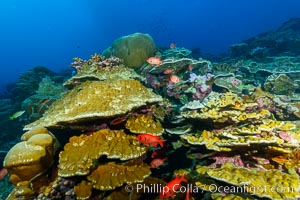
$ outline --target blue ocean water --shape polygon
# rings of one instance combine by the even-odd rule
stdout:
[[[242,1],[238,0],[185,0],[131,0],[127,1],[115,0],[31,0],[24,1],[16,0],[1,0],[0,5],[0,48],[1,70],[0,82],[1,88],[8,83],[16,81],[19,74],[36,66],[44,66],[55,71],[68,68],[73,57],[87,58],[92,54],[96,52],[100,53],[112,43],[118,37],[136,32],[150,33],[158,46],[168,46],[172,42],[181,47],[192,48],[200,48],[202,53],[218,54],[226,51],[229,45],[263,32],[277,27],[290,18],[299,16],[300,1],[296,0],[246,0]]]

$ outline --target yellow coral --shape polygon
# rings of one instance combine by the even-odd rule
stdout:
[[[183,111],[182,114],[184,117],[214,122],[221,123],[228,122],[232,121],[237,123],[245,121],[254,120],[264,119],[270,117],[271,113],[267,110],[263,109],[257,113],[256,111],[251,111],[245,112],[246,108],[251,108],[257,105],[257,103],[251,102],[245,102],[239,97],[235,94],[229,92],[225,93],[217,93],[213,92],[201,103],[206,106],[196,112],[194,111]]]
[[[75,85],[79,82],[83,82],[89,80],[98,80],[100,81],[109,79],[113,80],[120,79],[136,79],[143,80],[143,78],[136,73],[133,69],[128,68],[123,65],[115,66],[110,66],[106,68],[100,67],[97,65],[92,65],[84,64],[82,70],[78,70],[77,74],[73,76],[68,80],[64,83],[64,86],[69,87]]]
[[[55,139],[51,135],[44,133],[34,135],[29,133],[27,134],[32,136],[24,137],[28,140],[18,143],[10,149],[5,158],[3,164],[8,171],[11,175],[11,181],[15,186],[18,182],[25,181],[30,181],[36,176],[41,173],[46,169],[50,167],[53,162],[53,157],[55,153]]]
[[[113,163],[109,163],[107,164],[98,166],[98,168],[91,173],[87,178],[87,179],[93,183],[93,187],[100,190],[111,190],[115,189],[115,188],[123,185],[124,183],[131,184],[139,182],[143,182],[143,180],[151,174],[151,173],[150,169],[148,165],[144,163],[140,165],[124,165]]]
[[[257,125],[251,124],[247,126],[243,126],[240,128],[238,127],[236,128],[237,132],[236,132],[237,134],[241,133],[248,134],[252,134],[254,135],[259,134],[263,132],[280,131],[291,131],[295,129],[296,125],[293,123],[285,121],[279,121],[268,119],[263,119],[261,124],[255,124]],[[234,134],[233,131],[232,134]]]
[[[135,80],[114,80],[116,81],[107,80],[99,82],[98,81],[90,82],[86,82],[76,87],[60,99],[53,103],[45,113],[43,117],[36,121],[25,126],[24,130],[28,130],[36,126],[52,127],[59,126],[63,126],[69,123],[79,122],[99,118],[105,118],[118,116],[126,114],[132,110],[148,104],[149,103],[156,103],[162,101],[162,98],[143,86],[141,83]]]
[[[247,197],[241,194],[237,195],[238,194],[227,194],[229,195],[218,193],[212,193],[211,196],[212,199],[215,200],[251,200],[254,198]]]
[[[74,192],[76,195],[77,200],[84,200],[89,199],[92,194],[92,187],[91,183],[88,182],[84,180],[75,186],[74,187]]]
[[[6,199],[7,200],[25,199],[33,199],[35,192],[32,188],[31,183],[28,181],[21,181],[23,182],[19,182]]]
[[[299,148],[293,151],[293,152],[272,158],[272,160],[276,162],[281,165],[282,165],[287,169],[295,169],[300,168],[300,150]]]
[[[182,135],[181,137],[191,144],[196,145],[205,145],[208,149],[218,151],[230,151],[234,149],[239,146],[243,146],[260,145],[263,147],[268,143],[267,149],[273,148],[279,150],[283,149],[285,153],[290,152],[294,149],[297,148],[300,143],[300,138],[298,133],[292,132],[285,132],[284,134],[293,139],[289,141],[284,139],[280,137],[280,134],[276,132],[276,128],[280,130],[282,126],[285,126],[285,122],[278,123],[271,121],[267,120],[262,122],[264,124],[254,125],[250,124],[250,125],[239,128],[235,128],[229,127],[229,128],[211,131],[204,130],[201,134],[197,136],[187,135]],[[274,125],[270,127],[266,125]],[[264,131],[266,130],[272,130],[270,131]]]
[[[162,126],[159,121],[154,121],[153,117],[151,115],[147,115],[137,114],[135,115],[131,115],[125,124],[126,128],[130,130],[130,132],[139,134],[142,133],[151,133],[149,134],[154,135],[158,136],[163,134],[164,130]]]
[[[30,131],[25,132],[21,137],[21,140],[24,141],[28,140],[28,139],[34,135],[39,134],[48,134],[49,132],[46,128],[39,126],[35,126],[37,127],[33,127]]]
[[[232,187],[242,189],[247,193],[257,196],[261,198],[267,197],[275,200],[288,199],[294,199],[300,196],[299,188],[300,182],[299,177],[296,173],[290,174],[284,173],[279,170],[262,170],[242,168],[238,168],[229,163],[225,163],[221,168],[210,168],[204,167],[206,171],[207,170],[206,174],[211,178],[233,185]],[[197,171],[203,173],[203,166],[197,166]],[[202,188],[201,183],[196,183],[198,187]]]
[[[118,130],[114,131],[112,130],[105,129],[95,132],[90,136],[83,134],[79,136],[74,136],[70,138],[70,142],[64,146],[64,151],[60,152],[59,159],[58,172],[60,176],[64,177],[68,177],[78,175],[85,175],[89,173],[90,169],[93,165],[94,161],[101,157],[101,156],[105,155],[109,158],[124,160],[126,160],[139,157],[146,152],[146,147],[140,145],[135,136],[126,135],[123,130]]]

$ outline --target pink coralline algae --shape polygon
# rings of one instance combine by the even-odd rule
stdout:
[[[211,164],[211,165],[208,166],[214,168],[219,167],[226,163],[231,163],[235,165],[233,166],[240,167],[244,167],[245,165],[243,161],[242,160],[239,155],[232,157],[220,156],[216,156],[212,157],[216,162]]]
[[[288,142],[292,142],[296,140],[291,136],[285,132],[282,131],[278,133],[278,136],[282,139]]]
[[[77,71],[84,69],[82,68],[84,67],[78,65],[74,67]]]
[[[257,99],[257,105],[259,109],[262,109],[267,107],[268,106],[266,102],[264,102],[264,98],[260,97],[258,98]]]
[[[237,80],[238,79],[233,79],[231,83],[235,86],[237,86],[241,84],[241,81]]]
[[[100,66],[98,67],[104,67],[109,66],[111,67],[120,65],[120,63],[121,63],[119,58],[115,57],[109,57],[111,58],[107,58],[102,61],[101,61],[96,64]]]

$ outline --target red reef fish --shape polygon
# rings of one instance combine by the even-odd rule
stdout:
[[[175,71],[175,69],[169,68],[168,68],[162,72],[164,73],[162,74],[166,74],[164,75],[170,74]]]
[[[151,57],[147,59],[147,61],[150,65],[154,66],[155,65],[160,66],[162,63],[161,59],[158,57]]]
[[[163,191],[160,194],[160,198],[166,199],[164,198],[174,197],[176,195],[176,191],[181,187],[181,182],[186,182],[186,183],[188,182],[185,178],[184,176],[178,177],[180,176],[176,175],[176,178],[167,183],[166,186],[163,187]]]
[[[169,82],[176,84],[177,83],[181,80],[180,79],[178,76],[174,75],[170,75],[169,80]]]
[[[148,145],[156,147],[158,146],[158,143],[162,148],[163,146],[163,142],[164,144],[165,140],[160,140],[159,136],[155,136],[148,134],[140,134],[136,136],[137,140],[145,145],[150,146]]]
[[[110,125],[118,125],[126,121],[127,120],[127,116],[123,117],[121,117],[113,119],[110,123]]]
[[[6,168],[2,168],[0,171],[0,181],[4,179],[4,178],[8,173],[7,169]]]
[[[166,157],[166,151],[163,149],[157,149],[153,151],[151,155],[151,158],[154,158],[152,159],[157,158],[162,158]]]
[[[149,165],[151,169],[152,168],[159,168],[160,166],[164,164],[164,162],[168,159],[166,158],[161,159],[163,158],[156,158],[152,160]]]

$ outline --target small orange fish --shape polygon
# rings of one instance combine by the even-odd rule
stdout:
[[[147,61],[150,65],[154,66],[155,65],[160,66],[162,63],[161,59],[159,58],[161,57],[151,57],[147,59]]]
[[[44,104],[45,104],[51,99],[49,98],[45,98],[47,99],[43,99],[40,103],[41,108]]]
[[[155,136],[148,134],[140,134],[136,136],[136,139],[140,142],[147,146],[152,146],[157,147],[158,145],[159,144],[162,148],[163,146],[163,142],[164,144],[165,140],[160,140],[159,136]]]
[[[169,47],[171,48],[169,49],[175,49],[176,47],[177,46],[173,43],[171,43]]]
[[[164,162],[168,159],[166,158],[161,159],[163,158],[156,158],[152,160],[149,165],[151,169],[152,168],[159,168],[160,166],[164,164]]]
[[[187,68],[188,71],[192,71],[193,69],[193,68],[192,64],[189,64]]]
[[[170,75],[169,80],[171,83],[178,83],[180,80],[178,76],[174,75]]]
[[[281,156],[276,157],[272,158],[272,160],[279,164],[283,165],[284,163],[288,162],[288,159],[285,158]]]
[[[7,169],[6,168],[2,168],[0,171],[0,181],[4,179],[4,178],[8,173]]]
[[[176,178],[167,183],[166,186],[163,187],[163,191],[160,194],[160,198],[166,198],[173,197],[177,194],[175,193],[181,186],[181,182],[186,182],[186,183],[188,182],[185,178],[184,176],[178,177],[180,176],[176,175]]]
[[[175,71],[174,69],[170,68],[167,69],[162,73],[167,75],[168,74],[170,74]]]
[[[119,117],[114,119],[110,122],[110,125],[118,125],[126,121],[127,120],[127,116],[123,117]]]
[[[163,149],[156,149],[158,150],[153,151],[151,155],[151,159],[152,157],[153,159],[156,158],[162,158],[166,156],[166,151]]]

